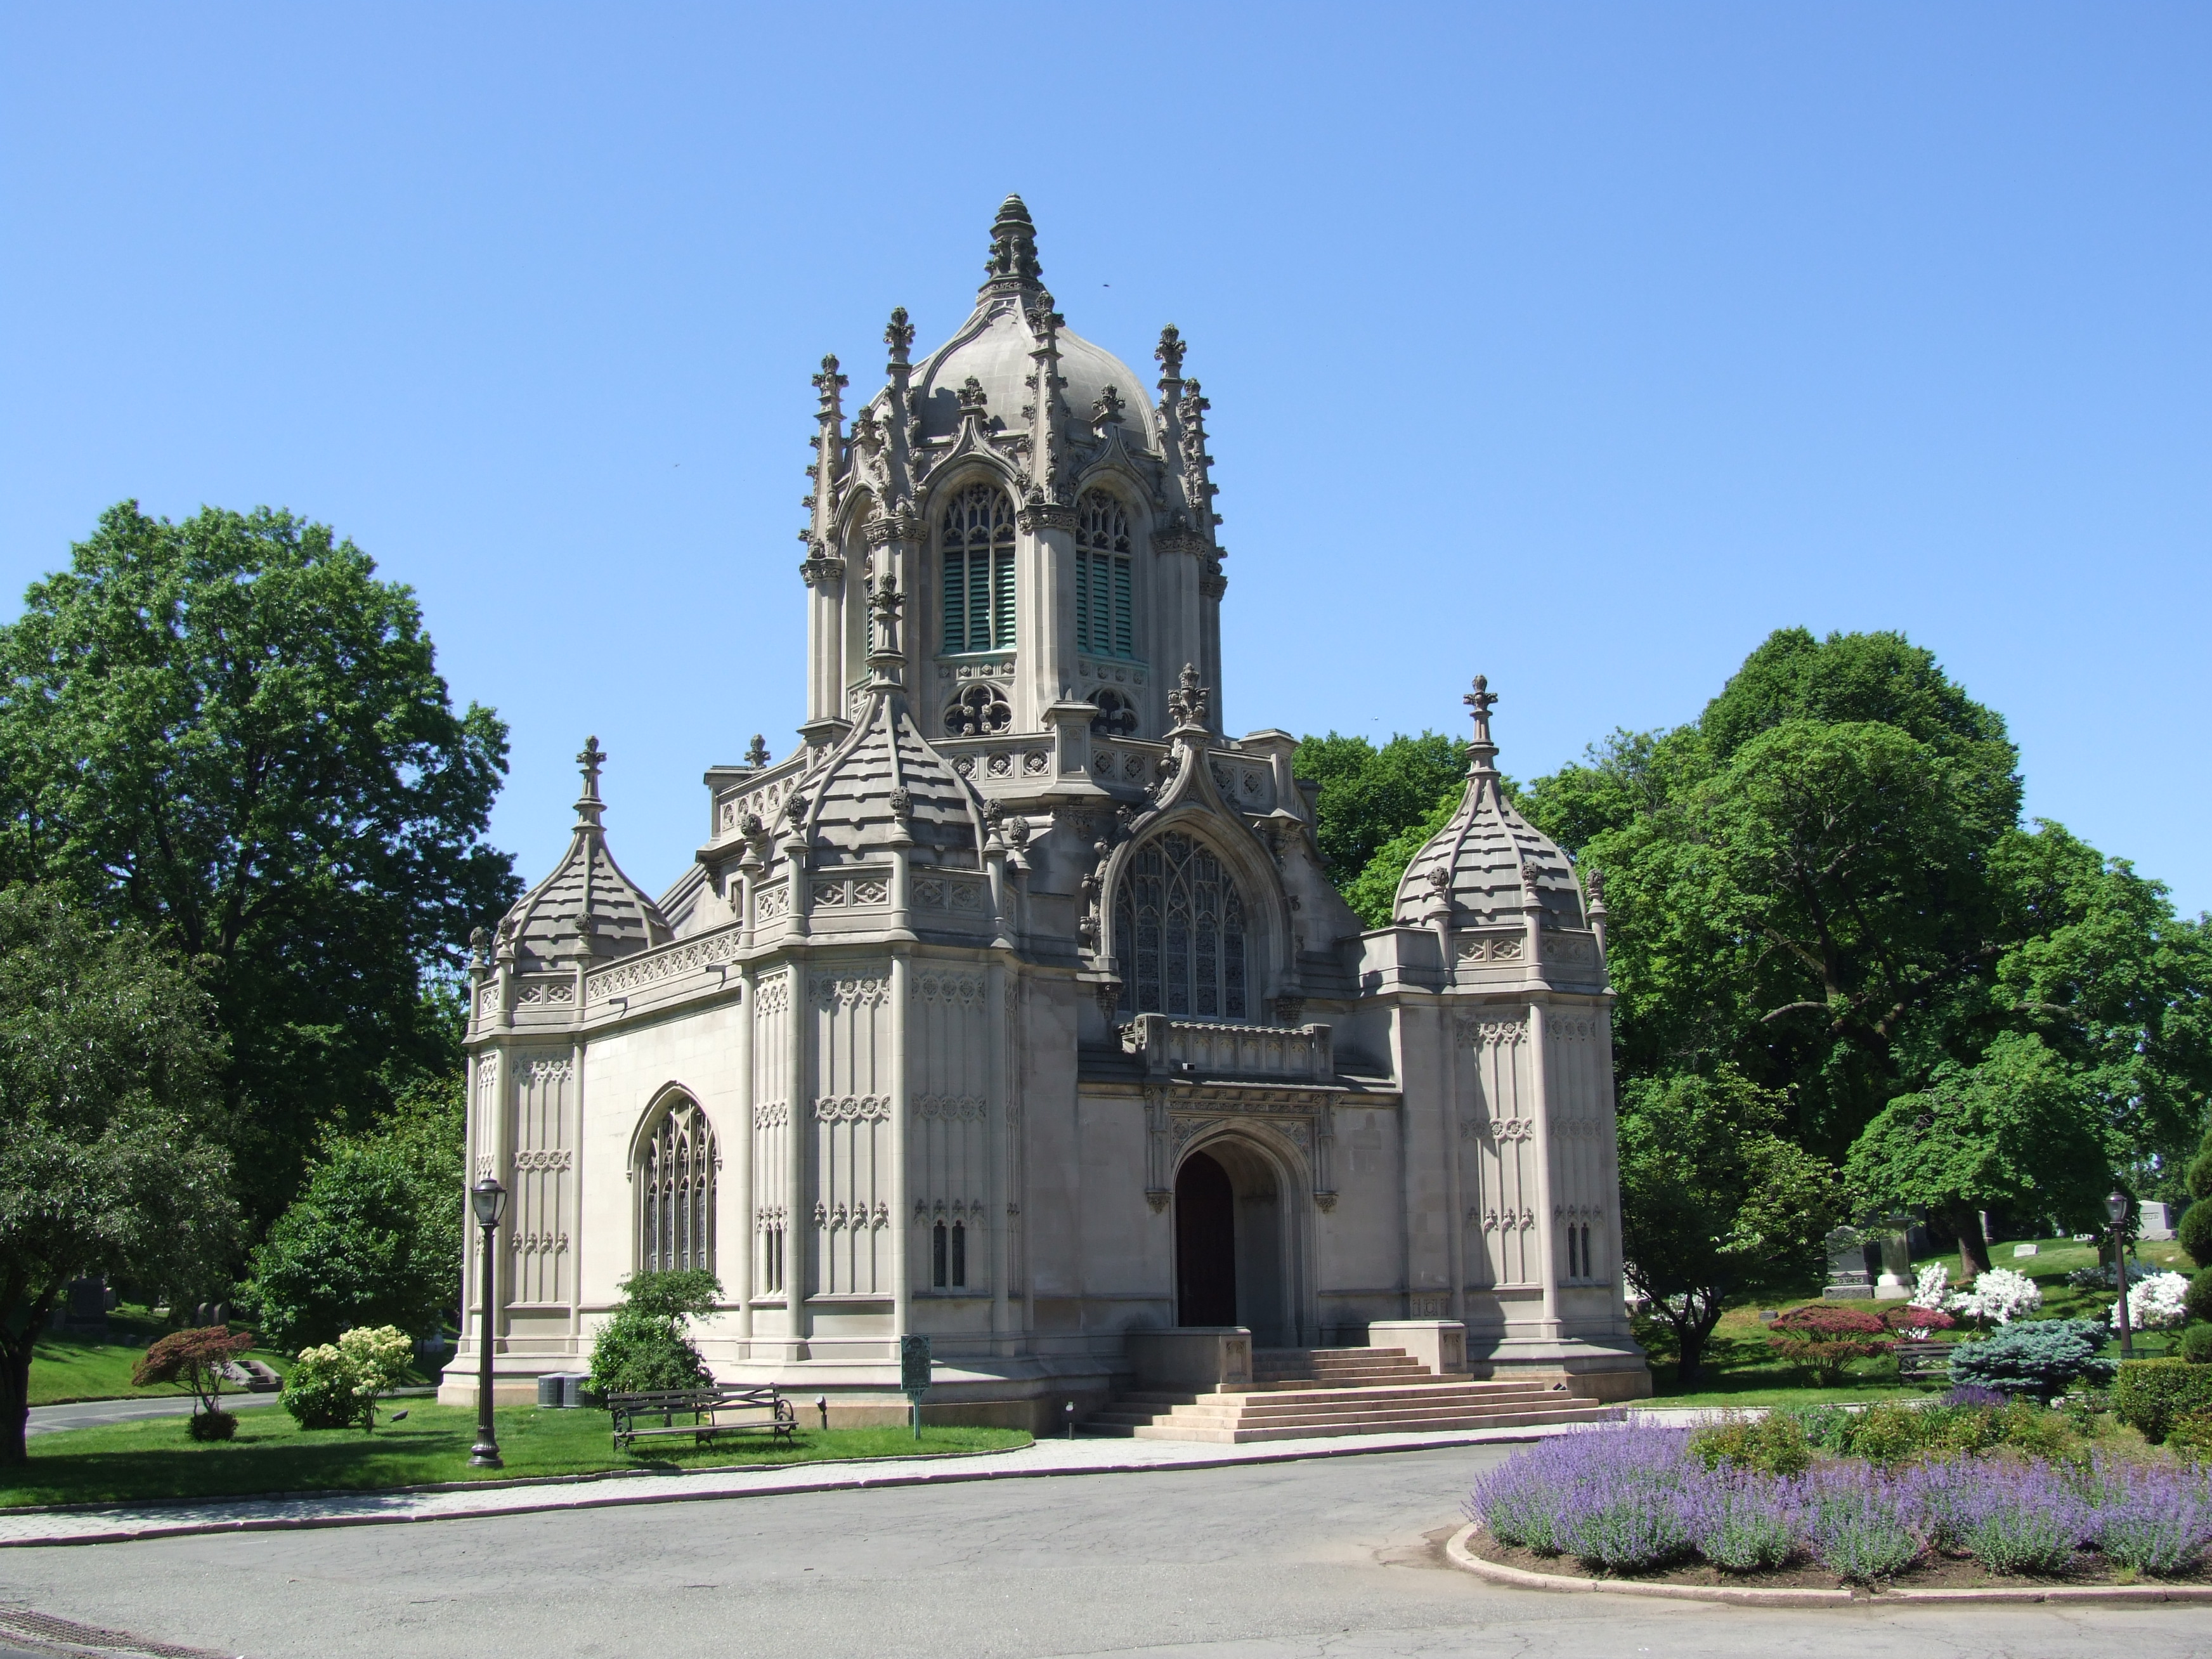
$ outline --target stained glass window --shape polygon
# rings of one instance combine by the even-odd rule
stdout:
[[[1238,1021],[1249,1018],[1246,915],[1240,894],[1216,854],[1206,843],[1172,831],[1141,846],[1132,857],[1115,899],[1115,949],[1122,973],[1121,1012],[1160,1012],[1176,1018]]]
[[[636,1266],[646,1272],[694,1268],[714,1270],[714,1216],[717,1154],[711,1127],[696,1103],[682,1097],[665,1108],[641,1145],[636,1176],[639,1224]]]

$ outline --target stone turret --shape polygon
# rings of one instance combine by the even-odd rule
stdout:
[[[551,873],[516,902],[500,925],[501,952],[511,955],[517,972],[542,972],[580,961],[590,964],[623,957],[668,942],[672,932],[653,902],[623,873],[606,845],[598,779],[607,757],[593,736],[577,757],[584,781],[569,847]]]

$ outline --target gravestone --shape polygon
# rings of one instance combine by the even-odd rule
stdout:
[[[1826,1241],[1829,1261],[1829,1280],[1822,1293],[1826,1299],[1867,1299],[1874,1297],[1874,1287],[1866,1261],[1867,1251],[1860,1233],[1850,1228],[1838,1228],[1828,1234]]]
[[[2014,1246],[2013,1255],[2014,1258],[2033,1257],[2039,1255],[2039,1246],[2036,1243],[2021,1243]]]
[[[2138,1235],[2139,1239],[2152,1241],[2170,1240],[2176,1236],[2172,1206],[2163,1202],[2146,1201],[2139,1205],[2140,1226]]]
[[[1908,1231],[1912,1218],[1899,1214],[1884,1218],[1878,1243],[1880,1270],[1874,1293],[1876,1299],[1902,1299],[1911,1295],[1915,1281]]]
[[[106,1329],[107,1297],[105,1278],[94,1276],[71,1280],[67,1295],[67,1328],[81,1334],[105,1334]]]

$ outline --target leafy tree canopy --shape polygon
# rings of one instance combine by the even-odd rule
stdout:
[[[0,890],[0,1466],[23,1462],[29,1370],[34,1343],[71,1279],[99,1273],[121,1274],[180,1299],[221,1281],[236,1229],[229,1161],[218,1139],[221,1043],[204,993],[136,929],[98,923],[51,891],[23,886]]]
[[[126,502],[110,509],[65,570],[31,586],[21,617],[0,631],[1,880],[66,884],[100,915],[134,922],[197,963],[229,1041],[224,1088],[248,1206],[264,1222],[291,1198],[307,1155],[329,1125],[374,1118],[405,1074],[453,1069],[457,1029],[424,988],[425,972],[457,966],[470,929],[499,915],[518,890],[507,858],[482,839],[505,765],[507,731],[489,708],[454,712],[410,589],[376,579],[371,559],[326,527],[264,508],[246,515],[210,507],[173,525]]]
[[[1972,1273],[1986,1272],[1990,1265],[1978,1212],[1997,1206],[2047,1217],[2093,1231],[2100,1229],[2112,1158],[2105,1138],[2110,1127],[2082,1073],[2033,1034],[2006,1031],[1993,1039],[1982,1061],[1970,1067],[1947,1061],[1937,1067],[1927,1090],[1893,1097],[1856,1139],[1847,1165],[1847,1178],[1860,1210],[1921,1208],[1943,1217],[1959,1234],[1963,1260]]]
[[[1324,737],[1307,736],[1292,757],[1295,776],[1317,783],[1316,842],[1335,882],[1343,888],[1363,872],[1384,842],[1431,816],[1443,799],[1457,799],[1468,768],[1463,745],[1446,735],[1427,731],[1416,737],[1395,735],[1379,749],[1364,738],[1331,732]]]
[[[300,1197],[280,1215],[253,1255],[248,1293],[265,1341],[288,1352],[331,1341],[354,1328],[394,1326],[415,1334],[427,1332],[452,1314],[461,1269],[463,1143],[462,1089],[458,1079],[406,1090],[392,1115],[374,1133],[334,1139],[316,1164]]]
[[[1793,1287],[1820,1273],[1823,1240],[1836,1215],[1833,1168],[1782,1137],[1785,1102],[1726,1066],[1705,1076],[1686,1074],[1630,1083],[1620,1101],[1620,1151],[1624,1243],[1627,1279],[1675,1335],[1682,1382],[1697,1380],[1704,1348],[1729,1297]]]

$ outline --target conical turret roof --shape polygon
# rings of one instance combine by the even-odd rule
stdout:
[[[1434,921],[1438,894],[1448,899],[1451,927],[1517,924],[1526,916],[1532,896],[1543,906],[1547,926],[1578,928],[1585,925],[1581,892],[1571,862],[1557,845],[1528,823],[1504,796],[1490,730],[1489,710],[1497,700],[1480,675],[1465,700],[1474,710],[1474,738],[1468,746],[1470,764],[1463,798],[1449,822],[1422,847],[1401,878],[1393,909],[1398,925],[1425,925]]]
[[[603,963],[667,942],[672,933],[652,900],[623,872],[606,845],[597,780],[606,757],[593,736],[577,757],[583,771],[583,793],[576,803],[578,817],[568,848],[552,872],[517,902],[502,921],[500,932],[501,951],[512,950],[519,972],[548,971],[579,961]]]

